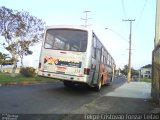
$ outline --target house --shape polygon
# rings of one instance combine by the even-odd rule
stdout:
[[[120,76],[121,74],[120,70],[121,72],[120,68],[116,70],[115,71],[115,76]]]
[[[152,77],[152,66],[153,65],[150,64],[146,65],[140,68],[140,77],[143,78],[145,77],[150,78]]]

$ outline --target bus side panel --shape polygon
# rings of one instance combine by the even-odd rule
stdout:
[[[94,74],[93,73],[92,83],[94,86],[98,85],[99,81],[102,80],[101,83],[102,81],[102,85],[106,84],[110,82],[111,74],[112,70],[111,67],[108,67],[108,61],[109,61],[107,57],[110,56],[108,52],[105,49],[101,43],[95,35],[93,33],[92,46],[92,66],[93,66],[95,67],[91,67]]]
[[[86,83],[87,81],[87,84],[91,86],[92,84],[92,80],[94,77],[94,71],[95,71],[93,67],[95,67],[91,65],[93,65],[92,62],[92,41],[93,43],[92,38],[92,33],[93,35],[92,30],[88,30],[88,40],[87,53],[85,61],[86,61],[85,68],[89,68],[90,70],[89,76],[86,77],[88,77]]]
[[[100,79],[100,70],[101,56],[102,52],[101,49],[102,45],[98,42],[98,38],[96,37],[94,33],[93,32],[92,45],[92,53],[91,51],[92,55],[92,68],[94,72],[93,79],[92,78],[92,83],[95,87],[97,85]]]
[[[100,64],[100,74],[102,79],[101,83],[102,81],[102,85],[104,85],[106,82],[108,78],[108,72],[106,68],[106,65],[104,64]],[[103,76],[103,77],[102,78],[102,76]]]

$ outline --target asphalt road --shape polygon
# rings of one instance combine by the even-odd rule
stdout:
[[[110,86],[104,86],[100,92],[95,92],[93,89],[84,87],[77,86],[73,88],[70,88],[64,87],[62,82],[42,84],[31,85],[21,86],[0,86],[0,113],[21,114],[55,114],[53,113],[60,114],[65,114],[75,110],[82,106],[82,105],[87,104],[100,97],[112,91],[126,82],[127,81],[123,78],[116,78]]]

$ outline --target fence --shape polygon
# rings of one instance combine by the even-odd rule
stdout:
[[[11,73],[12,72],[12,68],[10,67],[6,68],[3,68],[3,72],[7,73]],[[21,68],[16,68],[16,69],[15,73],[19,73],[20,69]]]
[[[6,73],[11,73],[12,72],[12,68],[10,67],[6,68],[3,68],[3,72]],[[17,68],[16,69],[15,73],[19,73],[20,69],[19,67]],[[36,69],[36,74],[38,72],[38,68],[34,68]]]

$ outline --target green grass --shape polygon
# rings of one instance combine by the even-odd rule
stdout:
[[[138,81],[143,82],[150,82],[151,84],[152,79],[150,78],[138,78]]]
[[[57,81],[57,80],[50,78],[37,76],[33,77],[25,77],[20,74],[17,74],[16,77],[10,77],[12,76],[8,73],[0,73],[0,83],[13,82],[47,82],[51,81],[52,82]]]

